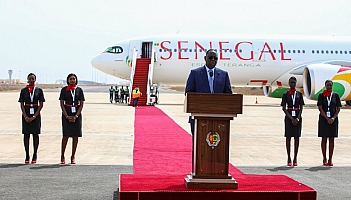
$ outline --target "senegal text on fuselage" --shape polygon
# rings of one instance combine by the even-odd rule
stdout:
[[[260,64],[256,63],[222,63],[217,66],[224,67],[263,67]],[[206,64],[204,63],[192,63],[192,67],[198,67],[203,66]]]
[[[280,57],[276,58],[271,49],[272,49],[268,42],[264,42],[263,48],[259,51],[260,53],[258,58],[254,58],[253,42],[248,41],[244,41],[238,42],[233,46],[231,42],[223,41],[219,41],[218,44],[219,56],[219,60],[230,60],[230,57],[225,57],[224,52],[228,51],[234,47],[235,56],[241,60],[260,60],[268,58],[262,55],[267,54],[271,56],[272,60],[278,60],[276,59],[285,60],[291,60],[291,58],[285,58],[283,43],[279,42],[279,50]],[[190,55],[184,51],[188,51],[189,48],[196,49],[194,53],[195,59],[202,59],[198,55],[199,50],[205,51],[204,43],[201,44],[195,40],[192,46],[188,41],[177,41],[177,46],[178,50],[177,55],[177,59],[184,60],[190,59],[185,55]],[[172,58],[174,52],[170,51],[173,45],[170,40],[160,42],[160,48],[167,51],[163,52],[166,54],[165,56],[161,55],[159,59],[167,60]],[[250,55],[245,57],[239,50],[241,48],[250,49]],[[209,48],[214,48],[213,42],[209,40]]]

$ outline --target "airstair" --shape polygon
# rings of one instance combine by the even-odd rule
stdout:
[[[132,63],[132,67],[130,79],[129,101],[129,105],[132,105],[132,92],[134,88],[138,86],[142,94],[139,99],[138,106],[153,105],[156,103],[158,93],[157,88],[153,85],[152,81],[153,73],[155,58],[155,52],[152,46],[152,41],[147,43],[143,43],[143,46],[141,55],[138,55],[138,52],[135,48],[133,51],[133,56],[131,61]]]

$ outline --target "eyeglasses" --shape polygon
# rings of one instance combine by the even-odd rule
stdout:
[[[212,56],[208,57],[209,60],[215,59],[213,60],[218,60],[218,57]]]

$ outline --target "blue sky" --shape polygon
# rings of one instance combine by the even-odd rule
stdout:
[[[278,34],[301,35],[351,35],[351,27],[349,23],[351,16],[351,1],[347,0],[247,0],[211,0],[179,0],[175,1],[155,0],[101,0],[97,1],[89,0],[80,1],[62,0],[58,1],[50,0],[0,0],[0,78],[7,78],[9,69],[13,69],[13,78],[26,79],[26,75],[30,72],[37,73],[37,82],[50,83],[57,79],[65,79],[67,75],[72,72],[76,73],[81,80],[92,80],[102,82],[115,82],[119,80],[94,70],[91,66],[90,62],[92,58],[99,54],[109,46],[115,45],[118,41],[138,36],[158,34],[173,34],[178,32],[182,34],[199,34],[203,33],[212,34]]]

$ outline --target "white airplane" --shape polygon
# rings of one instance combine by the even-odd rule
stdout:
[[[262,85],[266,96],[275,97],[281,97],[284,92],[288,90],[288,78],[294,76],[298,79],[297,86],[301,88],[308,99],[317,99],[319,93],[324,90],[324,82],[328,79],[333,80],[333,91],[338,92],[342,100],[351,103],[351,37],[323,36],[260,36],[234,35],[180,35],[176,34],[136,38],[119,42],[115,45],[107,48],[104,52],[94,58],[91,62],[94,67],[110,75],[126,79],[130,78],[132,60],[134,51],[138,51],[141,58],[154,58],[153,73],[153,83],[171,85],[185,85],[186,81],[191,69],[204,65],[204,56],[207,49],[211,48],[216,50],[219,57],[217,67],[228,71],[233,86],[252,85]]]

